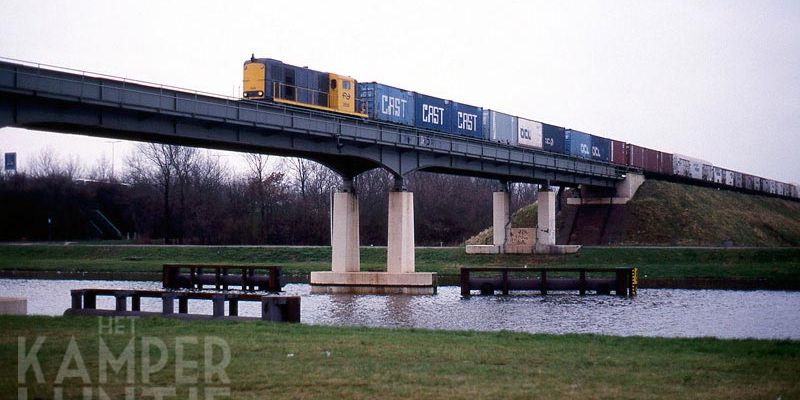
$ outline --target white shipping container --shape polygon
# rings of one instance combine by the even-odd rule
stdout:
[[[724,173],[724,183],[729,186],[734,186],[734,172],[729,170],[725,170]]]
[[[675,174],[701,180],[703,177],[703,170],[704,165],[710,167],[709,163],[703,160],[679,154],[673,154],[673,169]]]
[[[517,131],[517,117],[492,110],[483,110],[483,134],[484,138],[493,141],[507,144],[516,145]]]
[[[713,167],[713,181],[716,183],[723,183],[724,178],[723,177],[723,169],[718,167]]]
[[[542,124],[538,122],[522,118],[518,118],[518,144],[522,146],[538,148],[542,149]]]

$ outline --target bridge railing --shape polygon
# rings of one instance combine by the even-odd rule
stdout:
[[[82,102],[109,102],[121,106],[130,106],[163,113],[184,113],[196,118],[269,128],[291,126],[307,133],[318,132],[355,141],[379,141],[421,150],[475,157],[568,173],[589,175],[620,180],[632,168],[591,160],[581,159],[557,153],[522,148],[468,137],[446,134],[428,130],[304,108],[242,99],[229,96],[51,65],[0,57],[0,85],[17,90],[24,90],[61,97],[73,97]]]

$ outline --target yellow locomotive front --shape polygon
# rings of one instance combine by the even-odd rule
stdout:
[[[243,97],[247,99],[272,101],[280,103],[339,113],[361,117],[367,117],[365,107],[359,105],[360,101],[357,97],[357,82],[352,78],[336,74],[316,71],[303,67],[292,66],[273,59],[252,57],[244,63],[243,74]]]

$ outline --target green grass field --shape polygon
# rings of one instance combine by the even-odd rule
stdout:
[[[701,399],[716,398],[792,399],[800,397],[800,342],[743,340],[628,338],[587,335],[535,335],[503,332],[491,333],[311,326],[253,322],[208,321],[190,322],[149,318],[134,321],[134,336],[130,335],[130,323],[123,324],[123,334],[99,334],[97,317],[0,317],[0,394],[10,399],[20,386],[27,387],[30,397],[52,398],[53,382],[63,361],[69,340],[74,337],[94,391],[99,386],[112,398],[123,398],[125,387],[132,386],[139,393],[145,386],[177,386],[178,398],[187,398],[190,384],[176,384],[176,337],[196,337],[198,344],[186,346],[185,359],[197,361],[199,368],[185,370],[189,382],[204,381],[204,338],[211,336],[221,338],[225,344],[214,348],[210,364],[221,363],[223,345],[231,352],[230,362],[223,370],[231,382],[225,384],[215,374],[209,386],[230,387],[231,399],[282,398],[380,399],[436,398],[440,399],[495,398]],[[118,358],[133,336],[135,374],[132,384],[126,383],[125,368],[115,373],[109,367],[107,383],[99,384],[99,338]],[[165,343],[169,361],[146,385],[141,377],[142,340],[142,336],[157,338]],[[45,383],[37,385],[33,370],[29,370],[22,386],[17,380],[18,336],[27,338],[23,353],[28,353],[37,336],[47,337],[36,357],[41,365]],[[78,378],[68,378],[61,383],[68,394],[83,382]],[[149,364],[157,363],[159,353],[151,348]],[[77,369],[73,360],[69,367]]]
[[[562,256],[506,255],[467,255],[463,248],[421,248],[416,250],[416,270],[455,276],[461,266],[512,266],[609,267],[635,266],[640,268],[642,277],[657,278],[740,278],[773,281],[800,280],[800,248],[705,249],[701,248],[584,248],[577,254]],[[0,245],[0,270],[36,271],[149,272],[159,272],[163,263],[235,263],[281,265],[287,273],[304,274],[314,270],[330,270],[330,247],[202,247],[86,245]],[[361,248],[362,270],[386,270],[386,248]]]

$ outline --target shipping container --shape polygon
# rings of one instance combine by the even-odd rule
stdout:
[[[704,163],[701,166],[701,179],[707,181],[713,181],[714,175],[714,168],[712,164]]]
[[[744,186],[743,178],[743,174],[739,172],[734,172],[734,186],[738,188],[743,188]]]
[[[743,187],[748,190],[759,190],[754,188],[756,187],[754,186],[755,182],[754,176],[747,174],[743,174],[743,177],[744,183]]]
[[[754,176],[753,177],[753,190],[756,191],[762,191],[762,180],[760,177]]]
[[[551,125],[544,123],[542,124],[543,140],[543,150],[564,154],[569,154],[566,148],[565,133],[565,129],[562,127]]]
[[[665,175],[673,175],[673,154],[671,153],[659,152],[660,165],[659,172]]]
[[[591,158],[591,135],[587,133],[570,129],[566,129],[565,134],[565,148],[570,156],[585,158]]]
[[[591,158],[594,160],[609,162],[610,161],[611,145],[611,140],[609,139],[593,135],[589,135],[591,136]]]
[[[628,165],[640,168],[647,172],[657,173],[661,173],[661,166],[660,153],[659,151],[639,146],[632,144],[628,144]]]
[[[681,164],[685,165],[688,169],[687,174],[681,174],[682,176],[686,176],[694,179],[703,180],[703,166],[709,164],[705,161],[700,159],[678,154],[673,154],[673,164],[676,165]]]
[[[775,185],[776,187],[776,194],[780,196],[784,196],[784,185],[782,182],[776,181]]]
[[[723,183],[724,179],[723,174],[724,176],[724,171],[722,168],[718,167],[713,167],[712,172],[713,170],[713,176],[712,181],[716,183]]]
[[[610,162],[620,165],[628,165],[627,148],[626,143],[621,141],[611,140],[611,147]],[[670,172],[672,167],[670,164]]]
[[[359,92],[358,97],[367,108],[367,113],[371,119],[384,121],[411,126],[414,126],[414,93],[412,92],[374,82],[368,83],[358,83]]]
[[[800,184],[795,184],[797,183],[791,185],[791,187],[792,197],[796,198],[800,198]]]
[[[517,117],[492,110],[483,110],[482,120],[483,138],[491,141],[515,145],[517,144],[518,132],[518,121]]]
[[[772,194],[777,194],[777,182],[774,180],[769,180],[769,193]]]
[[[418,93],[414,93],[414,126],[418,128],[432,130],[447,133],[452,133],[451,126],[452,103],[450,101]]]
[[[677,176],[688,177],[692,177],[691,170],[691,162],[689,158],[685,156],[678,154],[673,154],[673,173]]]
[[[723,173],[723,183],[728,186],[734,186],[734,172],[729,170],[724,170]]]
[[[517,144],[521,146],[536,148],[542,149],[543,145],[543,124],[539,122],[525,119],[520,117],[521,118],[517,118],[518,131],[517,138]]]
[[[451,102],[452,108],[450,126],[450,132],[457,135],[466,136],[483,139],[483,108],[455,102]]]

